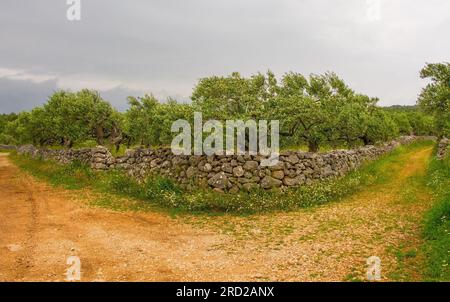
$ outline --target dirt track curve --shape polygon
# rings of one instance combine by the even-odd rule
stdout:
[[[390,280],[390,272],[399,268],[395,255],[390,251],[406,243],[414,246],[420,244],[419,223],[423,213],[430,205],[430,197],[425,193],[409,202],[400,202],[398,196],[410,177],[420,175],[424,173],[432,149],[426,148],[405,154],[404,164],[394,169],[397,174],[392,182],[360,192],[343,201],[308,210],[243,217],[229,216],[187,216],[172,218],[164,213],[144,212],[119,212],[90,206],[86,201],[78,198],[76,192],[59,189],[37,180],[21,171],[11,163],[6,154],[0,152],[0,281],[65,281],[68,256],[78,256],[81,261],[81,281],[145,280],[150,281],[282,281],[347,280],[350,276],[364,278],[366,258],[375,254],[382,259],[383,280]]]

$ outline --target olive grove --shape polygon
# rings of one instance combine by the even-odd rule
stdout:
[[[421,93],[418,102],[420,108],[396,106],[385,108],[377,105],[378,99],[356,92],[334,73],[305,76],[299,73],[289,72],[278,78],[270,71],[245,77],[236,72],[228,76],[213,76],[200,79],[193,90],[191,103],[180,103],[173,99],[161,101],[150,95],[139,97],[128,96],[129,108],[124,112],[117,111],[95,91],[86,89],[76,92],[62,90],[54,92],[43,106],[24,112],[0,115],[0,144],[32,144],[42,146],[58,146],[69,148],[76,146],[107,145],[119,150],[120,146],[158,146],[169,145],[174,135],[171,131],[171,124],[178,119],[192,121],[194,112],[202,112],[203,119],[230,120],[280,120],[281,147],[289,148],[307,147],[309,151],[316,152],[323,146],[334,148],[373,144],[390,140],[400,135],[416,134],[421,135],[442,134],[449,129],[449,105],[448,100],[449,64],[428,64],[421,72],[422,78],[431,78],[431,82]]]

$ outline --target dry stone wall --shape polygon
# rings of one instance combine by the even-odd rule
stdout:
[[[15,150],[16,150],[16,146],[12,145],[4,145],[0,144],[0,150],[6,151]]]
[[[441,159],[445,157],[447,155],[449,148],[450,143],[450,139],[446,138],[443,138],[439,141],[438,146],[437,153],[437,157]]]
[[[225,191],[236,192],[240,190],[251,190],[257,188],[267,189],[293,187],[332,177],[344,176],[348,171],[358,168],[363,162],[375,159],[402,144],[407,144],[420,138],[412,136],[404,136],[394,141],[378,146],[367,146],[351,150],[336,150],[325,153],[313,153],[298,151],[288,151],[281,154],[277,165],[270,167],[264,167],[260,164],[262,156],[244,155],[227,156],[223,155],[205,156],[195,156],[173,155],[170,149],[139,149],[127,150],[124,156],[113,157],[107,148],[100,146],[93,148],[66,150],[39,149],[29,145],[18,147],[19,154],[28,154],[35,158],[52,159],[64,164],[77,160],[89,165],[96,170],[104,170],[117,169],[124,170],[131,177],[141,180],[145,179],[148,175],[161,175],[171,178],[187,188],[198,187],[210,187],[217,191]]]

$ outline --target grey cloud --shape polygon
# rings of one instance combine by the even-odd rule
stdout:
[[[0,68],[24,69],[33,73],[55,74],[58,78],[81,74],[122,83],[105,94],[117,100],[118,108],[125,103],[121,99],[127,90],[139,92],[164,91],[169,95],[188,98],[194,85],[199,78],[214,74],[225,75],[237,70],[246,75],[270,69],[279,75],[290,70],[306,74],[324,72],[330,70],[337,72],[356,90],[380,98],[382,104],[413,104],[423,83],[418,77],[418,72],[425,62],[448,61],[449,40],[442,38],[448,35],[450,2],[443,0],[422,1],[418,0],[381,1],[381,21],[367,22],[365,18],[367,7],[365,0],[245,0],[212,1],[208,0],[158,0],[154,1],[82,0],[82,21],[69,23],[65,18],[67,5],[62,0],[3,0],[0,4]]]
[[[29,110],[44,103],[52,92],[58,89],[56,81],[52,80],[39,83],[35,83],[28,80],[13,80],[2,78],[0,78],[0,113],[5,113],[18,112],[24,110]]]
[[[60,88],[56,79],[37,83],[30,80],[20,80],[0,78],[0,113],[19,112],[25,110],[30,110],[35,107],[44,104],[52,93]],[[124,112],[128,107],[127,96],[142,96],[149,92],[126,88],[128,87],[118,86],[113,88],[105,90],[98,90],[102,98],[110,102],[115,109]],[[189,100],[181,95],[172,95],[165,91],[155,91],[153,95],[163,102],[169,97],[174,97],[181,102],[186,102]]]

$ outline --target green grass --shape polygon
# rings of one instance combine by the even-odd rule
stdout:
[[[425,239],[425,245],[424,247],[427,261],[426,280],[433,281],[450,281],[450,269],[449,265],[450,259],[450,157],[448,154],[445,159],[441,160],[433,158],[430,163],[427,175],[427,184],[432,191],[436,202],[426,215],[424,225],[423,235]]]
[[[289,145],[281,146],[280,151],[303,151],[308,152],[308,146],[304,144],[292,144],[294,145]],[[343,149],[346,150],[350,148],[346,145],[336,145],[332,146],[330,145],[324,144],[320,146],[319,151],[321,153],[323,153],[339,149]]]
[[[118,150],[115,146],[110,146],[109,149],[112,155],[112,156],[117,157],[124,156],[127,149],[128,148],[124,145],[120,145]]]
[[[400,164],[405,153],[431,145],[433,143],[421,141],[407,146],[402,146],[375,161],[366,164],[357,171],[353,171],[341,178],[323,181],[285,191],[272,191],[256,190],[252,192],[227,193],[221,194],[208,189],[199,189],[192,192],[183,191],[179,186],[170,180],[162,177],[149,177],[141,184],[119,171],[97,172],[78,162],[63,166],[50,161],[44,161],[12,154],[11,157],[16,164],[25,170],[36,176],[47,180],[54,185],[59,185],[69,189],[91,188],[97,191],[111,193],[123,197],[130,197],[156,206],[174,211],[194,213],[206,213],[210,215],[225,213],[233,213],[244,215],[272,211],[285,211],[316,206],[339,200],[371,185],[378,184],[389,181],[393,174],[392,165]],[[103,201],[98,204],[109,204]]]

